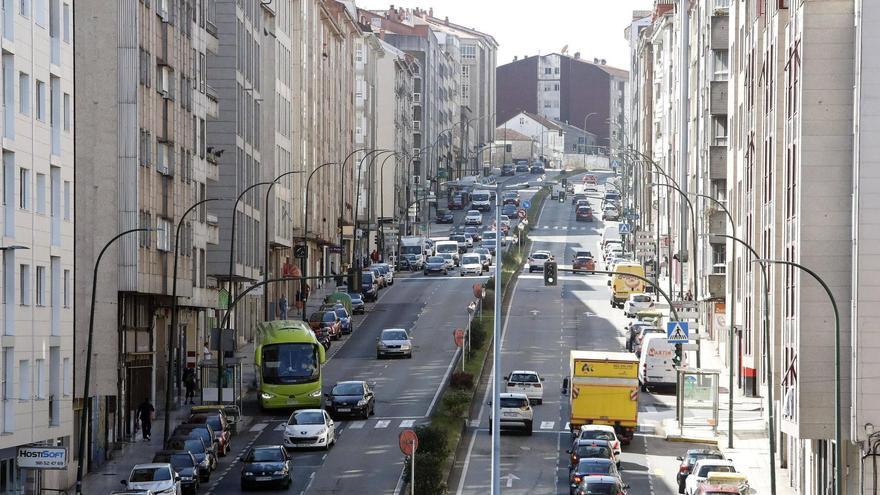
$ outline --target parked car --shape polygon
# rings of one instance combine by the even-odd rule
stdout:
[[[224,415],[217,412],[204,412],[191,414],[187,421],[187,424],[208,424],[214,432],[215,439],[219,448],[217,452],[221,457],[227,455],[231,449],[231,432]]]
[[[536,371],[524,370],[517,370],[504,377],[506,384],[505,392],[516,392],[523,393],[528,397],[530,402],[538,404],[542,404],[544,395],[543,380]]]
[[[273,485],[288,489],[292,483],[290,459],[283,445],[260,445],[250,448],[242,458],[242,465],[240,477],[240,486],[242,490],[246,490],[253,486]]]
[[[146,464],[138,464],[133,467],[127,479],[120,481],[129,489],[141,489],[148,490],[156,494],[169,495],[181,495],[181,482],[180,477],[174,470],[171,464],[167,463],[148,463]]]
[[[511,427],[520,428],[530,436],[533,431],[533,411],[528,398],[525,394],[519,393],[506,393],[499,393],[499,406],[501,414],[499,427],[503,429]]]
[[[515,165],[515,172],[518,173],[525,173],[529,172],[530,168],[528,164],[526,163],[520,163]]]
[[[427,258],[423,272],[425,276],[435,273],[444,275],[448,275],[448,268],[446,260],[441,256],[431,256]]]
[[[650,295],[644,294],[630,294],[629,299],[624,304],[623,310],[625,316],[631,317],[635,317],[636,313],[641,310],[648,309],[654,306],[654,302]]]
[[[313,312],[309,317],[308,323],[316,334],[324,335],[331,339],[336,340],[341,336],[341,323],[336,313],[333,309],[326,309]]]
[[[214,465],[206,447],[201,438],[197,438],[182,436],[171,436],[164,447],[169,450],[175,450],[188,451],[195,457],[199,470],[200,482],[206,482],[210,480],[211,473],[214,469]]]
[[[377,340],[376,350],[378,359],[391,356],[403,356],[407,358],[412,358],[413,345],[412,338],[405,329],[396,328],[392,329],[383,329]]]
[[[365,270],[371,271],[374,275],[374,278],[377,282],[379,289],[385,288],[388,285],[387,280],[381,270],[373,265],[369,265]]]
[[[336,417],[342,415],[352,415],[359,416],[366,419],[375,413],[375,396],[371,386],[366,381],[343,381],[335,384],[329,393],[325,394],[325,398],[326,408],[331,417]]]
[[[391,286],[394,282],[394,271],[391,265],[387,263],[375,263],[371,265],[371,268],[378,269],[382,275],[385,281],[386,286]]]
[[[348,294],[351,298],[352,304],[352,312],[355,314],[365,314],[365,305],[363,297],[360,292],[348,292]]]
[[[543,271],[545,262],[549,261],[553,257],[549,251],[545,251],[536,251],[529,255],[528,262],[529,273],[532,273],[534,271]]]
[[[174,471],[179,475],[182,493],[195,494],[199,491],[199,470],[198,463],[193,455],[189,451],[179,450],[162,450],[153,455],[152,463],[167,463],[171,465]]]
[[[724,454],[715,449],[697,448],[699,449],[691,449],[687,450],[684,456],[677,457],[677,460],[681,461],[676,475],[676,479],[678,486],[678,493],[682,494],[685,490],[685,480],[690,474],[696,462],[703,459],[724,460],[725,458]]]
[[[339,304],[336,304],[333,309],[339,319],[340,323],[340,330],[342,334],[351,334],[353,330],[353,326],[351,316],[343,305]]]
[[[608,205],[604,207],[603,214],[603,221],[618,221],[620,217],[618,208]]]
[[[361,276],[361,293],[363,294],[365,301],[376,301],[378,297],[378,285],[372,271],[363,270]]]
[[[709,473],[713,472],[736,473],[736,469],[731,461],[722,459],[702,459],[695,462],[690,473],[685,480],[684,495],[696,495],[698,487],[701,483],[707,480]]]
[[[482,225],[483,221],[483,217],[482,213],[478,210],[469,210],[465,217],[465,225]]]
[[[544,174],[545,170],[543,166],[541,165],[534,165],[530,168],[529,172],[532,174]]]
[[[501,168],[501,176],[511,176],[515,175],[515,166],[512,164],[503,164]]]
[[[454,216],[452,212],[448,210],[438,210],[435,219],[435,223],[440,224],[450,224],[454,223]]]
[[[285,448],[318,448],[327,450],[335,443],[337,438],[335,422],[324,409],[301,409],[291,414],[284,428],[283,443]]]
[[[184,423],[179,425],[173,430],[172,435],[192,438],[197,437],[203,441],[206,448],[212,464],[211,469],[216,469],[221,446],[216,434],[211,426],[205,423],[197,424]]]

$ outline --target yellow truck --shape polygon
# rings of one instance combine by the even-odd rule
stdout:
[[[623,308],[626,302],[631,294],[640,294],[645,292],[645,285],[644,281],[637,277],[620,274],[613,274],[611,280],[611,306]],[[641,264],[633,262],[622,262],[614,265],[613,271],[637,275],[641,277],[645,276],[644,268]]]
[[[621,442],[628,444],[631,440],[637,427],[639,390],[638,373],[639,359],[632,353],[571,350],[570,355],[570,372],[568,389],[570,404],[570,427],[572,432],[577,432],[581,426],[588,424],[610,425],[614,427]]]

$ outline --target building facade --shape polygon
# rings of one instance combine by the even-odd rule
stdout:
[[[513,130],[532,139],[536,146],[536,154],[534,158],[542,162],[547,166],[557,168],[561,167],[564,150],[565,133],[562,125],[542,116],[523,111],[500,124],[499,129],[506,129]]]

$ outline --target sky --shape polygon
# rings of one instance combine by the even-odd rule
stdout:
[[[448,15],[449,21],[493,35],[500,45],[497,58],[499,66],[511,62],[514,56],[521,57],[557,52],[567,45],[569,55],[579,52],[585,60],[606,59],[608,65],[629,70],[628,44],[624,38],[624,30],[631,20],[632,10],[651,9],[654,0],[386,0],[386,4],[376,0],[357,0],[357,5],[362,8],[373,9],[387,9],[389,5],[407,7],[434,8],[434,16],[441,19]]]

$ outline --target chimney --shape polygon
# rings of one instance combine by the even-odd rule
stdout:
[[[518,56],[515,55],[513,58],[513,60],[514,62],[518,60]]]
[[[433,11],[433,7],[429,7],[428,12],[429,17],[433,17],[434,15]]]
[[[601,59],[601,65],[606,65],[606,59]]]
[[[580,60],[580,52],[575,52],[574,55],[574,59],[576,60]]]
[[[445,21],[444,19],[445,25],[449,26],[447,25],[449,25],[449,20],[448,16],[445,16]]]
[[[599,64],[599,60],[598,58],[594,58],[594,59],[593,63],[595,64]]]

